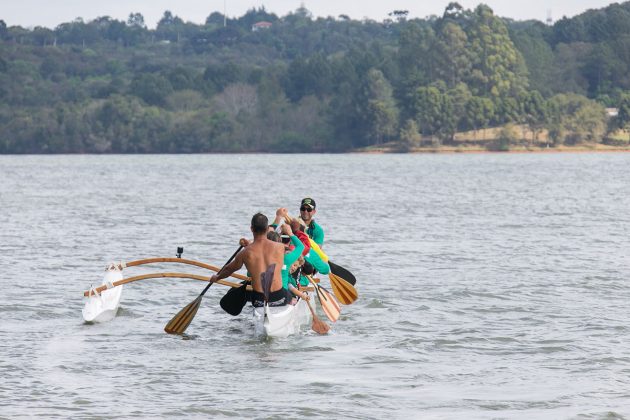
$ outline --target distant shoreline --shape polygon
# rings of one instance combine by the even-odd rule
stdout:
[[[592,152],[625,153],[630,152],[630,146],[610,146],[597,143],[572,146],[546,147],[521,147],[517,146],[504,150],[491,150],[485,147],[465,146],[449,146],[427,147],[413,147],[407,150],[401,150],[394,145],[385,145],[378,147],[372,147],[356,149],[350,153],[367,154],[456,154],[458,153],[479,154],[539,153],[585,153]]]
[[[250,154],[344,154],[529,154],[586,153],[630,153],[630,146],[606,145],[600,143],[584,144],[573,146],[543,147],[534,147],[514,146],[506,150],[495,150],[477,146],[449,146],[427,147],[413,147],[407,150],[402,150],[394,143],[377,146],[354,149],[342,152],[329,151],[315,152],[264,152],[260,151],[254,152],[250,151],[230,152],[166,153],[50,153],[0,153],[0,156],[40,156],[73,155],[81,156],[92,155],[187,155],[199,155],[210,154],[227,155]]]

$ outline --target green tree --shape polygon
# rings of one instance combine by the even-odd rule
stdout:
[[[95,26],[86,24],[81,18],[77,18],[73,22],[60,24],[56,27],[54,32],[58,42],[62,43],[79,45],[83,46],[95,44],[99,37],[98,29]]]
[[[433,79],[434,73],[434,67],[432,61],[427,59],[430,55],[432,45],[434,44],[435,36],[433,30],[429,27],[424,27],[415,22],[410,22],[405,27],[401,33],[399,39],[399,45],[397,57],[398,66],[400,70],[401,84],[401,91],[406,92],[419,86],[426,85]]]
[[[217,12],[213,12],[207,17],[205,22],[206,26],[209,26],[215,28],[222,26],[223,26],[225,22],[227,24],[228,19],[221,13]]]
[[[618,114],[614,121],[616,127],[620,129],[630,130],[630,92],[626,92],[621,96],[618,108]]]
[[[0,40],[3,40],[7,38],[8,34],[8,30],[5,21],[0,19]]]
[[[419,87],[414,91],[412,102],[412,114],[416,122],[421,128],[423,135],[432,135],[436,133],[440,125],[441,111],[441,105],[443,100],[442,95],[438,88],[434,87]]]
[[[583,96],[575,94],[559,94],[550,99],[549,110],[550,110],[549,129],[553,130],[557,133],[564,134],[564,138],[555,139],[555,143],[559,143],[576,144],[582,142],[601,142],[606,129],[606,114],[603,106]]]
[[[452,113],[457,129],[467,129],[466,123],[467,124],[465,116],[466,114],[466,105],[472,97],[472,94],[466,84],[460,81],[454,88],[448,90],[448,95],[451,99],[452,103]]]
[[[469,76],[471,68],[471,59],[470,54],[467,48],[468,42],[467,36],[460,26],[453,22],[449,21],[440,27],[436,41],[433,50],[433,56],[436,63],[436,76],[446,82],[449,87],[453,87]]]
[[[287,81],[286,94],[293,102],[297,102],[303,97],[309,95],[315,95],[321,97],[332,92],[332,70],[330,65],[326,59],[320,54],[316,54],[307,60],[299,58],[292,61],[287,70]]]
[[[163,16],[158,23],[155,31],[158,39],[171,41],[172,42],[179,42],[181,34],[184,31],[185,25],[183,20],[177,16],[175,16],[168,10],[164,12]]]
[[[191,68],[182,66],[178,66],[174,68],[169,70],[165,75],[174,90],[190,90],[194,89],[198,87],[200,75]]]
[[[142,28],[146,28],[146,27],[143,15],[140,13],[131,13],[128,18],[127,21],[127,25],[133,27]]]
[[[65,64],[61,55],[52,54],[45,57],[42,62],[40,66],[40,73],[43,79],[50,79],[56,74],[63,73]]]
[[[210,65],[206,68],[203,75],[203,79],[205,83],[205,92],[210,95],[221,92],[224,88],[230,84],[236,83],[245,80],[245,78],[243,67],[238,66],[231,62],[226,64]]]
[[[546,102],[540,93],[536,91],[530,91],[522,97],[520,101],[522,105],[522,122],[527,125],[533,134],[533,140],[538,140],[538,135],[548,120],[548,112]]]
[[[511,145],[515,143],[518,139],[518,133],[515,126],[510,123],[502,127],[499,133],[498,140],[496,147],[497,150],[502,151],[508,151]]]
[[[164,106],[166,102],[166,97],[171,94],[173,90],[171,85],[167,79],[160,75],[149,73],[141,73],[132,80],[130,87],[130,93],[144,100],[147,104],[160,106]]]
[[[52,45],[55,40],[55,36],[54,31],[47,28],[37,26],[33,29],[32,36],[37,46],[45,46]]]
[[[416,122],[411,119],[407,119],[401,128],[400,131],[399,151],[404,152],[408,152],[413,148],[421,145],[422,137],[418,126]]]
[[[376,69],[371,69],[367,75],[364,86],[364,94],[367,102],[363,104],[365,114],[364,116],[367,128],[367,138],[374,144],[379,144],[395,135],[397,131],[398,109],[393,97],[393,89],[381,71]]]
[[[558,87],[553,85],[552,77],[554,69],[554,53],[552,48],[544,38],[549,28],[541,22],[536,22],[524,29],[514,31],[511,37],[515,46],[522,55],[525,61],[528,70],[529,84],[532,89],[538,91],[547,96],[554,92]]]
[[[614,86],[619,86],[622,80],[627,79],[628,69],[628,63],[624,63],[618,56],[618,52],[606,43],[595,44],[594,47],[585,59],[585,63],[580,73],[585,77],[588,83],[588,92],[590,97],[594,97],[606,93],[612,92]]]
[[[592,49],[591,45],[585,43],[561,44],[556,45],[552,77],[553,93],[565,92],[569,92],[586,95],[588,89],[588,81],[581,72]]]
[[[521,55],[515,47],[510,38],[506,27],[502,20],[495,16],[490,8],[484,5],[479,5],[475,10],[467,33],[469,42],[468,49],[472,58],[472,68],[471,77],[467,81],[473,93],[478,96],[507,97],[512,97],[516,96],[526,89],[527,85],[526,69],[524,61]]]
[[[474,130],[484,129],[487,128],[490,122],[494,117],[495,110],[493,102],[487,98],[472,96],[465,106],[465,115],[466,125]]]

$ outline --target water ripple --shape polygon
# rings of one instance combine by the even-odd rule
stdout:
[[[302,178],[286,178],[286,169],[277,164],[286,156],[224,155],[166,156],[0,156],[0,202],[0,256],[3,268],[0,339],[0,415],[9,418],[343,418],[356,419],[533,418],[618,419],[630,417],[630,328],[628,321],[630,262],[630,195],[626,193],[630,170],[630,154],[490,155],[291,156],[305,161],[318,179],[305,186]],[[220,265],[234,252],[239,237],[249,236],[248,219],[259,209],[271,215],[277,206],[286,205],[294,215],[302,194],[312,195],[318,202],[317,218],[326,230],[326,253],[357,276],[358,302],[344,307],[337,323],[330,323],[320,311],[320,317],[334,329],[323,337],[307,329],[289,339],[263,339],[253,336],[249,316],[230,317],[217,305],[225,289],[210,289],[185,337],[164,335],[164,324],[202,290],[202,282],[164,279],[126,284],[117,318],[106,324],[84,324],[81,318],[82,291],[101,281],[106,262],[173,255],[177,246],[185,246],[184,256]],[[125,269],[126,276],[157,271],[187,271],[164,264]],[[206,276],[205,270],[188,270]]]

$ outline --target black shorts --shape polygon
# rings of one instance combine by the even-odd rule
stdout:
[[[270,293],[269,298],[268,305],[272,307],[278,306],[282,306],[287,304],[287,297],[288,291],[283,288],[278,290]],[[251,299],[253,307],[264,307],[264,294],[253,290],[252,293]]]

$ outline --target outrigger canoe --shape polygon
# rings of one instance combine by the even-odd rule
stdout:
[[[286,305],[275,307],[271,307],[267,305],[263,307],[253,308],[253,317],[255,336],[265,335],[271,337],[285,337],[299,332],[301,326],[308,324],[312,318],[305,301],[301,299],[294,305]]]
[[[121,301],[123,284],[154,278],[182,278],[198,280],[208,282],[210,277],[193,274],[165,272],[146,274],[127,278],[123,278],[122,272],[124,268],[153,263],[173,262],[192,265],[218,272],[220,268],[196,261],[177,258],[153,258],[124,263],[112,263],[107,266],[105,275],[101,286],[92,288],[83,293],[87,299],[82,312],[85,322],[96,323],[111,321],[116,315]],[[285,337],[299,332],[302,326],[308,324],[311,319],[311,314],[305,301],[300,299],[296,305],[287,305],[275,307],[252,308],[252,317],[255,336],[265,335],[269,337]],[[217,283],[231,287],[240,287],[241,284],[219,279]],[[251,280],[251,278],[234,273],[233,277],[243,280]],[[303,289],[309,291],[312,287]]]
[[[123,279],[122,272],[115,265],[110,265],[107,270],[101,285],[107,288],[99,293],[94,287],[88,291],[88,297],[82,312],[83,317],[86,322],[94,322],[96,323],[109,321],[115,317],[118,311],[119,306],[122,294],[123,285],[119,285],[114,287],[113,284]]]

